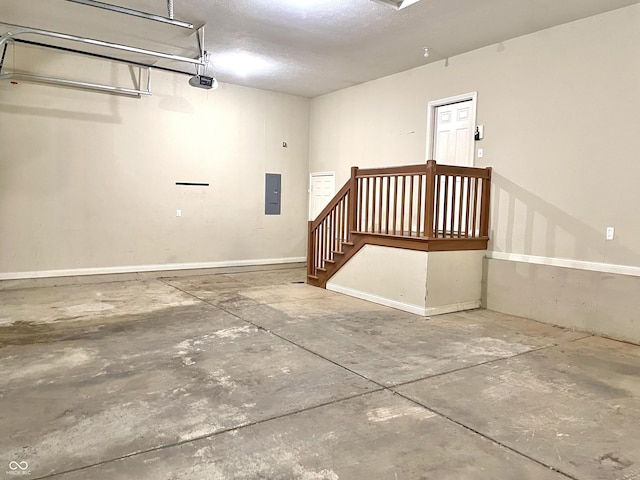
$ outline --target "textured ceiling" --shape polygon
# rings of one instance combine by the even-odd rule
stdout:
[[[326,93],[456,55],[461,53],[550,27],[640,2],[629,0],[424,0],[400,10],[369,0],[174,0],[175,18],[206,26],[205,47],[210,52],[216,76],[219,81],[310,97]],[[61,0],[0,0],[0,21],[85,36],[194,57],[198,55],[194,31]],[[166,16],[168,3],[164,0],[103,0],[108,3]],[[30,36],[24,39],[81,48],[42,37]],[[124,55],[91,47],[91,51],[140,60],[144,59]],[[191,72],[190,66],[161,62],[167,66]],[[429,58],[424,57],[424,47],[429,47]],[[0,34],[8,29],[0,26]]]

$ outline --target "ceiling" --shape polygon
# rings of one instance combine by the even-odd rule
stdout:
[[[210,53],[215,75],[219,81],[309,97],[313,97],[395,73],[540,30],[640,2],[636,0],[422,0],[401,10],[370,0],[174,0],[175,18],[205,27],[205,48]],[[51,30],[192,57],[198,56],[196,34],[191,30],[62,0],[0,0],[0,22]],[[167,0],[102,0],[108,3],[167,17]],[[25,35],[25,39],[86,50],[87,46],[67,43],[43,37]],[[90,47],[90,51],[151,63],[156,59],[126,56],[116,51]],[[161,61],[163,65],[189,72],[194,71],[192,66]],[[429,58],[424,57],[424,47],[429,47]],[[0,35],[9,29],[0,25]]]

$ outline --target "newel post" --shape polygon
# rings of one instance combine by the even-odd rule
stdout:
[[[308,235],[307,258],[307,275],[315,275],[315,251],[314,253],[315,240],[313,236],[313,228],[312,230],[313,221],[308,221]]]
[[[434,223],[435,203],[436,169],[436,160],[428,160],[426,167],[426,194],[424,226],[424,236],[429,239],[434,237]]]
[[[489,167],[486,169],[488,173],[487,178],[483,178],[482,183],[482,197],[481,206],[480,229],[480,236],[484,237],[488,237],[489,233],[490,202],[492,169],[493,168]]]
[[[357,200],[358,195],[357,190],[357,182],[358,166],[354,167],[351,167],[351,172],[349,192],[349,213],[348,224],[349,228],[348,237],[349,241],[351,241],[351,232],[356,231],[357,229],[357,207],[358,209]]]

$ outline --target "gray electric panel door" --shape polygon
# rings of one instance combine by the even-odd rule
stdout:
[[[265,215],[280,215],[281,211],[281,174],[275,174],[267,173],[265,181]]]

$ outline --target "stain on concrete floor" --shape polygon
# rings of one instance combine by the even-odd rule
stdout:
[[[0,289],[0,478],[17,478],[14,474],[27,463],[30,478],[93,479],[498,479],[575,479],[640,480],[640,347],[483,310],[423,318],[302,284],[304,268],[285,269],[48,287]]]

